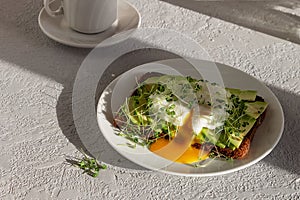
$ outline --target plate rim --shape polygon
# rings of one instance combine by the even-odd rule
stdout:
[[[217,176],[227,174],[241,170],[253,165],[260,161],[272,152],[279,142],[283,134],[284,128],[284,120],[285,122],[284,113],[281,104],[277,97],[267,85],[253,76],[241,70],[228,65],[216,62],[205,60],[197,60],[199,61],[212,63],[218,66],[226,67],[250,77],[260,84],[264,89],[268,91],[269,95],[271,95],[277,106],[278,112],[279,112],[281,121],[280,130],[278,130],[278,136],[269,149],[256,158],[257,159],[252,160],[248,163],[229,169],[221,171],[216,172],[196,173],[183,173],[165,170],[164,168],[160,169],[153,168],[143,164],[135,162],[135,161],[125,154],[121,153],[106,137],[102,132],[100,125],[99,118],[98,116],[100,100],[104,92],[116,81],[125,73],[133,69],[142,65],[137,66],[131,69],[124,72],[118,76],[113,79],[105,88],[100,96],[99,100],[97,103],[97,114],[96,112],[98,126],[102,135],[115,151],[116,151],[121,155],[132,162],[147,169],[164,173],[169,174],[180,176],[195,177],[204,177]],[[167,61],[167,62],[173,60],[178,60],[178,58],[174,59],[170,59],[159,61],[151,62],[145,64],[152,64],[159,63]]]

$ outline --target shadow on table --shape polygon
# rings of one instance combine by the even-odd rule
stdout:
[[[300,0],[292,0],[288,1],[284,0],[267,0],[265,1],[253,0],[192,0],[159,0],[166,2],[182,7],[216,18],[255,30],[270,35],[291,41],[300,44]]]
[[[263,161],[290,172],[290,173],[294,173],[300,175],[300,167],[299,169],[300,157],[299,155],[300,151],[300,140],[299,136],[300,130],[300,125],[299,121],[300,117],[300,95],[293,94],[280,89],[273,86],[267,86],[272,90],[279,100],[282,106],[284,114],[285,121],[285,125],[284,129],[283,134],[278,144],[275,148],[267,157],[263,159]]]
[[[84,150],[88,149],[84,145],[79,136],[74,123],[72,111],[72,99],[73,85],[78,71],[83,61],[92,49],[84,49],[69,47],[58,43],[45,36],[40,29],[37,21],[39,12],[42,7],[42,2],[36,2],[34,3],[30,0],[26,0],[18,5],[11,1],[6,1],[1,4],[1,9],[6,12],[0,12],[0,61],[8,62],[16,66],[45,77],[45,81],[46,87],[45,91],[41,91],[41,97],[47,96],[47,99],[52,103],[44,102],[45,97],[41,99],[42,102],[36,102],[42,104],[45,109],[49,108],[51,110],[56,109],[59,126],[66,138],[79,150]],[[100,149],[102,152],[101,159],[105,162],[121,167],[137,169],[143,169],[132,162],[125,159],[114,150],[108,144],[102,136],[100,136],[103,141]],[[51,85],[53,80],[63,87],[62,91]],[[16,15],[8,15],[8,13],[16,13]],[[85,153],[91,155],[89,151]],[[59,95],[57,100],[56,94]]]
[[[99,159],[104,162],[119,167],[143,170],[145,169],[139,166],[123,157],[115,150],[109,144],[101,133],[97,123],[95,114],[87,113],[82,112],[80,118],[84,118],[76,121],[79,122],[74,124],[72,105],[72,93],[71,88],[65,88],[58,99],[57,107],[57,113],[58,121],[63,133],[68,139],[77,149],[85,151],[89,155]],[[95,99],[97,105],[98,100],[103,91],[112,80],[117,76],[139,65],[155,61],[179,57],[176,55],[162,50],[154,49],[144,49],[142,50],[138,50],[124,55],[115,60],[106,70],[98,83]],[[78,131],[78,126],[87,126],[83,121],[88,121],[88,126],[85,131],[80,127]],[[81,109],[87,106],[91,105],[84,105],[84,101]],[[111,76],[112,73],[116,76]],[[88,91],[90,88],[86,88]],[[77,128],[74,126],[77,124]]]

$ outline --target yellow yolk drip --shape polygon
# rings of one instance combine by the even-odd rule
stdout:
[[[197,149],[191,146],[189,146],[186,150],[179,158],[174,161],[180,163],[189,164],[194,163],[200,160],[204,160],[208,158],[208,156],[209,152],[205,152],[199,149]],[[162,138],[159,139],[151,144],[149,150],[153,152],[154,153],[160,149],[168,145],[170,142],[169,140]],[[166,156],[162,156],[165,158],[171,160],[169,156],[168,155]],[[170,154],[172,154],[171,151]]]
[[[179,129],[177,134],[172,140],[168,140],[163,138],[158,139],[153,143],[150,146],[149,150],[156,154],[165,158],[169,160],[181,163],[188,164],[194,163],[200,160],[204,160],[204,159],[208,158],[208,152],[201,151],[200,149],[197,149],[191,146],[191,142],[193,141],[194,135],[193,137],[192,121],[192,117],[193,111],[191,111],[187,116],[184,123]]]

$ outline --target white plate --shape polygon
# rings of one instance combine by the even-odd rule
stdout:
[[[283,112],[280,104],[278,100],[271,90],[262,83],[248,74],[234,68],[221,64],[217,64],[207,61],[196,61],[198,66],[203,67],[203,72],[211,71],[218,77],[218,72],[213,69],[215,65],[219,71],[226,87],[245,89],[249,89],[258,91],[258,95],[262,96],[269,105],[263,124],[259,127],[253,139],[249,153],[244,159],[240,160],[228,161],[214,160],[205,167],[195,168],[188,165],[171,162],[150,152],[147,148],[139,146],[133,149],[121,144],[126,144],[127,140],[122,137],[116,135],[113,130],[112,121],[113,117],[112,113],[115,112],[124,101],[126,97],[130,96],[136,84],[136,76],[139,76],[146,72],[152,72],[158,69],[162,69],[166,66],[171,66],[186,74],[194,74],[193,69],[185,67],[188,63],[180,59],[174,59],[153,63],[149,63],[135,68],[125,73],[114,80],[103,92],[99,100],[97,110],[97,118],[100,129],[102,133],[111,146],[118,152],[125,157],[135,163],[146,168],[172,174],[188,176],[212,176],[224,174],[236,171],[247,167],[254,164],[262,159],[271,152],[278,142],[283,132],[284,122]],[[175,70],[172,73],[169,69],[170,74],[176,74]],[[207,79],[211,82],[210,78]]]
[[[71,46],[85,48],[93,48],[106,39],[121,32],[131,30],[139,27],[141,22],[141,18],[139,13],[134,6],[123,0],[118,0],[118,20],[110,28],[105,31],[95,34],[85,34],[75,31],[68,27],[65,20],[63,16],[52,17],[48,15],[44,8],[40,11],[38,19],[39,25],[42,31],[50,38],[60,43]],[[53,3],[60,2],[57,1]]]

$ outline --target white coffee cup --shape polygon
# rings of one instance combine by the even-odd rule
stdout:
[[[61,6],[57,10],[53,10],[48,6],[54,1],[48,0],[44,0],[44,5],[45,9],[50,16],[55,17],[60,16],[58,15],[63,15],[69,27],[77,31],[84,33],[96,33],[104,31],[110,27],[117,19],[117,0],[61,0]]]

